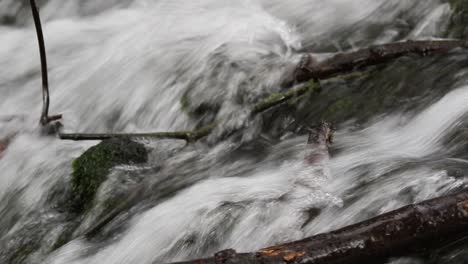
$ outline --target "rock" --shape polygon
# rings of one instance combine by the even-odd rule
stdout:
[[[447,31],[447,37],[465,39],[468,37],[468,28],[466,27],[468,24],[468,0],[449,0],[449,3],[453,11]]]
[[[143,145],[127,139],[112,139],[103,141],[97,145],[89,149],[73,162],[73,169],[70,186],[71,194],[69,201],[69,210],[75,213],[81,213],[88,210],[101,183],[105,181],[111,168],[117,165],[143,163],[147,161],[147,151]]]

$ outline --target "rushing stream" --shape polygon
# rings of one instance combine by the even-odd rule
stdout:
[[[0,263],[72,263],[139,264],[160,263],[204,257],[226,248],[247,251],[302,238],[351,224],[405,205],[449,193],[465,185],[468,177],[468,53],[461,51],[431,58],[405,58],[365,73],[363,78],[352,81],[331,81],[324,84],[323,97],[301,99],[297,107],[287,105],[252,119],[247,112],[256,101],[282,89],[280,84],[296,65],[303,51],[328,53],[404,39],[444,37],[453,11],[448,3],[437,0],[202,0],[117,0],[95,1],[39,0],[46,41],[51,89],[51,114],[64,114],[64,130],[68,132],[134,132],[186,130],[215,119],[222,120],[218,129],[205,141],[187,145],[179,140],[141,140],[151,151],[148,163],[138,166],[117,166],[101,186],[90,211],[78,218],[70,218],[54,206],[70,180],[72,161],[97,142],[73,142],[40,135],[38,124],[41,107],[39,54],[27,0],[0,0],[0,139],[14,135],[8,148],[0,157]],[[322,118],[335,122],[338,127],[329,162],[311,167],[303,163],[307,151],[305,127]],[[108,197],[129,195],[140,183],[149,186],[141,198],[119,214],[91,238],[82,236],[101,218]],[[465,263],[468,251],[462,246],[435,253],[432,259],[437,263]],[[426,263],[419,259],[396,259],[392,263]],[[197,108],[207,108],[201,117],[186,113]],[[69,234],[66,243],[56,247],[64,232]],[[237,132],[232,137],[224,137],[234,128]]]

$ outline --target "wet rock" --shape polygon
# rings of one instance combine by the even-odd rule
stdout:
[[[449,3],[453,12],[450,19],[450,23],[447,30],[447,37],[466,39],[468,36],[468,27],[466,27],[468,24],[468,1],[464,0],[448,0]]]
[[[108,178],[100,187],[95,196],[95,201],[92,208],[87,212],[80,224],[73,234],[73,237],[84,235],[89,238],[93,237],[111,221],[120,214],[125,212],[144,195],[145,184],[141,183],[145,177],[146,170],[122,170],[116,169],[109,174]]]
[[[0,240],[0,263],[9,263],[13,264],[26,263],[41,263],[45,255],[57,248],[56,244],[60,243],[62,246],[66,241],[59,242],[60,239],[67,230],[67,225],[63,224],[64,219],[63,215],[45,211],[43,211],[26,217],[16,223],[16,228]]]
[[[15,26],[24,25],[28,23],[32,23],[32,17],[31,13],[29,0],[5,0],[0,2],[0,25],[13,25]],[[40,9],[42,7],[50,0],[36,0],[37,3]]]
[[[117,165],[145,163],[147,160],[148,153],[143,145],[127,139],[113,139],[103,141],[99,144],[89,149],[73,162],[73,169],[70,186],[71,196],[69,200],[69,209],[73,212],[80,213],[88,209],[92,202],[99,187],[106,179],[111,168]]]

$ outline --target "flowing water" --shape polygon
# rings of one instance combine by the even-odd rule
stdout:
[[[281,89],[280,85],[298,62],[302,51],[330,53],[390,41],[444,36],[452,11],[449,4],[436,0],[415,1],[409,0],[200,0],[196,1],[162,0],[63,1],[59,0],[40,1],[48,55],[51,90],[51,114],[62,113],[65,132],[136,132],[185,130],[215,119],[222,120],[219,129],[205,141],[190,145],[170,140],[143,140],[151,150],[149,162],[141,166],[120,166],[114,169],[99,190],[92,209],[86,215],[72,219],[52,205],[70,180],[71,162],[96,142],[71,142],[40,135],[38,121],[41,107],[39,58],[34,30],[26,1],[0,0],[0,119],[0,138],[15,135],[0,161],[0,263],[159,263],[203,257],[225,248],[249,251],[338,228],[408,204],[450,193],[466,184],[468,174],[468,74],[467,55],[459,51],[442,57],[400,61],[369,73],[369,79],[348,84],[329,84],[329,89],[354,89],[353,100],[365,106],[343,118],[322,113],[320,118],[335,118],[338,126],[330,160],[311,167],[303,162],[308,149],[302,127],[307,126],[313,117],[268,114],[251,119],[247,112],[257,100]],[[147,194],[120,213],[92,238],[84,238],[83,234],[101,217],[106,199],[115,194],[126,196],[139,182],[151,187]],[[435,256],[437,263],[462,263],[467,253],[462,247]],[[200,117],[188,115],[183,100],[189,100],[191,110],[208,106],[209,111]],[[316,113],[326,99],[302,108],[302,113]],[[53,247],[66,230],[71,234],[64,245]],[[419,259],[397,259],[393,263],[421,263]],[[376,111],[365,107],[373,104],[386,106]],[[232,128],[240,131],[230,138],[224,137]],[[298,129],[284,129],[292,124]]]

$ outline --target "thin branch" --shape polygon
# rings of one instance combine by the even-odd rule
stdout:
[[[59,133],[59,138],[63,140],[73,140],[77,141],[86,140],[104,140],[114,138],[144,138],[167,139],[171,139],[184,140],[188,142],[193,142],[198,140],[210,134],[212,130],[216,127],[216,124],[212,124],[193,131],[162,132],[146,133],[97,133],[93,134],[83,133]]]
[[[289,263],[314,264],[363,263],[378,263],[391,257],[406,256],[421,253],[426,253],[443,245],[448,241],[466,236],[468,232],[468,188],[460,193],[425,201],[418,204],[407,206],[362,222],[342,228],[338,230],[314,236],[301,240],[263,249],[253,253],[238,253],[231,249],[216,253],[214,257],[205,259],[183,262],[178,264],[207,264],[230,263],[270,264]]]
[[[41,69],[42,77],[42,88],[43,106],[40,119],[40,123],[44,126],[51,122],[62,118],[62,116],[60,115],[49,116],[49,110],[50,100],[49,91],[48,74],[46,52],[44,38],[41,23],[40,16],[35,0],[30,0],[30,3],[33,17],[36,30],[39,48],[40,54]]]

